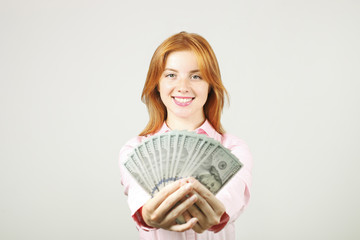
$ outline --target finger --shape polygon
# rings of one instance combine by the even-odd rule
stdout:
[[[195,205],[190,207],[188,210],[192,216],[198,218],[198,223],[204,231],[210,227],[219,223],[222,213],[221,214],[217,214],[211,207],[207,202],[206,200],[196,193],[195,193],[198,197],[198,199]]]
[[[207,224],[208,226],[206,216],[204,215],[196,205],[194,205],[188,208],[188,212],[190,213],[192,217],[196,217],[198,220],[197,224],[199,224],[201,228],[205,228],[206,229]]]
[[[188,210],[186,210],[183,214],[183,216],[185,220],[185,222],[191,221],[190,220],[192,217]]]
[[[167,213],[165,217],[161,223],[163,225],[171,225],[175,220],[177,218],[180,216],[190,207],[197,201],[197,196],[195,195],[191,197],[182,202],[177,205]]]
[[[215,212],[214,210],[209,204],[201,195],[196,192],[195,195],[197,195],[198,199],[196,203],[196,205],[201,212],[207,217],[210,217],[217,214]]]
[[[177,204],[192,190],[192,183],[187,183],[187,184],[181,187],[166,198],[160,205],[157,210],[160,211],[167,212]]]
[[[190,214],[186,211],[184,213],[176,218],[176,222],[179,224],[183,224],[185,223],[192,218]],[[175,206],[179,205],[180,204],[185,201],[190,197],[188,193],[187,195],[180,200]],[[184,215],[187,215],[187,219],[185,219]]]
[[[181,215],[180,216],[176,218],[176,222],[179,224],[183,224],[191,220],[192,216],[190,214],[186,209],[185,212],[181,213],[183,214]],[[184,201],[187,199],[183,200]]]
[[[183,224],[187,222],[184,217],[185,216],[181,215],[176,218],[176,223],[181,224]]]
[[[170,210],[170,209],[174,208],[178,205],[179,205],[180,200],[185,197],[188,192],[190,192],[192,188],[192,184],[191,183],[187,183],[187,184],[183,186],[174,192],[166,198],[160,204],[157,208],[153,208],[155,209],[152,215],[152,221],[158,222],[162,222],[167,215]]]
[[[169,227],[168,230],[173,231],[179,232],[183,232],[187,230],[192,229],[195,224],[197,223],[197,219],[195,218],[193,218],[191,219],[187,222],[184,224],[178,225],[180,224],[176,224]]]
[[[217,214],[221,214],[225,212],[225,208],[223,204],[215,197],[213,193],[208,190],[207,188],[194,178],[190,178],[186,180],[190,181],[189,182],[193,183],[193,187],[196,192],[200,195]]]
[[[151,199],[144,205],[143,210],[143,214],[147,216],[144,217],[150,222],[157,225],[162,221],[167,212],[169,208],[173,207],[174,203],[169,206],[164,205],[162,205],[167,207],[164,209],[160,207],[164,201],[169,195],[173,194],[177,191],[178,191],[180,187],[181,181],[177,181],[175,182],[170,184],[162,189],[155,197]]]
[[[192,230],[193,228],[193,230],[198,233],[202,233],[206,230],[205,229],[204,230],[198,222],[193,226]]]
[[[188,183],[187,179],[180,179],[178,180],[180,185],[181,186],[182,186],[186,184],[187,183]]]
[[[177,181],[175,182],[170,184],[166,186],[159,192],[154,196],[153,201],[149,204],[149,208],[155,209],[158,208],[161,203],[170,195],[180,188],[182,183],[180,182],[182,181]]]

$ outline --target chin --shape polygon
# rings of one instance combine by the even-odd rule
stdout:
[[[189,111],[190,109],[187,110],[183,109],[177,109],[177,111],[172,111],[173,115],[178,118],[185,119],[199,118],[198,117],[198,113],[193,111]]]

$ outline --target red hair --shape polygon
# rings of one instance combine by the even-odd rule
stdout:
[[[165,106],[161,100],[159,92],[157,90],[161,75],[165,68],[167,58],[171,52],[189,50],[195,53],[201,74],[204,80],[209,83],[210,89],[207,100],[204,106],[204,111],[205,117],[219,134],[224,133],[220,120],[222,111],[224,104],[224,97],[229,97],[226,90],[222,83],[219,66],[215,55],[209,43],[204,38],[197,34],[184,32],[181,32],[168,38],[157,48],[152,57],[141,97],[142,101],[146,104],[149,114],[149,121],[146,127],[140,134],[142,136],[155,133],[160,129],[167,117],[167,111]]]

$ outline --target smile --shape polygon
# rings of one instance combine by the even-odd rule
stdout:
[[[182,107],[190,105],[194,98],[190,97],[172,97],[176,105],[177,104],[178,106],[182,106]]]

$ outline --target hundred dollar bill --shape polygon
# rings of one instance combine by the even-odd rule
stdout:
[[[204,139],[199,137],[198,136],[196,141],[195,139],[195,144],[193,149],[192,150],[192,154],[188,156],[188,157],[186,160],[186,164],[183,169],[182,168],[179,175],[183,176],[184,177],[190,177],[191,167],[194,162],[196,158],[200,153],[203,146],[207,144],[207,141]]]
[[[191,171],[192,170],[197,169],[198,166],[202,164],[203,160],[204,162],[208,156],[218,147],[220,143],[218,143],[214,141],[207,139],[206,138],[207,143],[200,151],[200,152],[197,156],[192,165]]]
[[[152,173],[154,186],[154,190],[159,190],[158,185],[158,184],[160,181],[159,168],[158,170],[159,164],[156,162],[155,157],[155,152],[152,142],[153,144],[152,137],[144,142],[145,147],[146,147],[148,157],[149,157],[148,165],[144,166],[147,168],[145,169],[150,169]]]
[[[135,153],[134,153],[129,156],[128,160],[124,162],[124,165],[125,167],[131,174],[143,189],[151,195],[151,192],[152,186],[149,185],[149,180],[144,173],[144,170],[137,157]]]
[[[163,135],[159,135],[160,147],[161,159],[162,169],[161,180],[164,187],[166,184],[165,178],[166,176],[166,172],[168,168],[169,161],[168,160],[168,154],[169,138],[169,134],[161,134]]]
[[[153,196],[166,185],[181,178],[192,176],[196,178],[212,192],[216,194],[242,166],[241,162],[226,148],[219,142],[202,134],[197,134],[193,132],[183,131],[172,131],[166,133],[155,135],[147,139],[136,147],[128,157],[125,166],[133,176],[138,183],[152,196]]]
[[[199,152],[199,150],[202,146],[205,143],[203,139],[199,137],[199,134],[191,133],[188,135],[192,137],[187,141],[184,142],[184,149],[188,154],[185,160],[184,161],[184,166],[179,169],[178,170],[177,175],[178,175],[184,178],[189,176],[187,172],[187,170],[191,162],[194,161]]]
[[[173,164],[176,154],[176,148],[177,136],[179,136],[175,133],[170,133],[169,138],[169,144],[167,162],[168,162],[166,171],[165,176],[165,180],[164,180],[166,184],[173,182],[173,176],[171,175]]]
[[[198,140],[197,146],[194,153],[188,161],[188,163],[183,171],[185,171],[182,173],[186,176],[191,176],[191,172],[192,173],[197,162],[200,158],[199,156],[203,155],[204,151],[206,150],[210,143],[211,142],[207,139],[203,137],[200,137]]]
[[[200,162],[199,161],[191,174],[193,176],[209,189],[215,195],[228,181],[234,175],[241,169],[242,163],[229,151],[225,148],[221,146],[217,146],[215,150],[211,152]]]
[[[160,149],[160,139],[159,137],[155,137],[151,139],[153,148],[154,148],[154,164],[156,165],[157,169],[157,174],[158,176],[157,183],[156,183],[159,190],[163,187],[162,180],[162,164],[161,160],[162,160],[161,156],[162,156]]]
[[[178,178],[178,177],[176,174],[180,159],[183,154],[183,148],[186,137],[183,131],[177,133],[176,150],[176,155],[173,161],[173,165],[171,171],[172,169],[171,175],[174,179],[175,182]]]
[[[195,148],[196,145],[195,145],[198,140],[198,137],[194,134],[184,135],[184,140],[181,147],[181,151],[178,155],[178,159],[176,164],[175,169],[174,175],[176,179],[187,177],[186,175],[183,175],[183,171],[185,167],[189,164],[189,158]]]
[[[149,150],[146,146],[145,143],[146,141],[141,144],[135,149],[135,153],[139,153],[138,154],[140,157],[141,164],[143,169],[143,173],[147,178],[151,187],[151,189],[150,194],[153,195],[160,190],[156,187],[156,179],[153,166],[152,165],[151,158],[149,155]]]
[[[125,167],[136,180],[144,189],[147,193],[148,192],[150,191],[150,188],[149,188],[144,180],[140,170],[137,167],[133,161],[126,161],[124,164]]]

